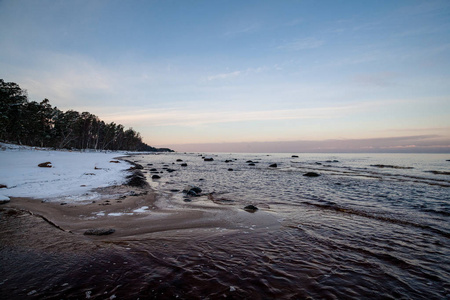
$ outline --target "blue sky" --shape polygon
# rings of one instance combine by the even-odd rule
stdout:
[[[379,151],[450,151],[450,1],[152,1],[44,1],[0,0],[0,61],[1,79],[15,82],[27,89],[30,99],[38,101],[48,97],[52,104],[63,110],[72,109],[94,113],[104,120],[118,122],[139,131],[147,144],[171,147],[180,151],[276,151],[300,152]]]

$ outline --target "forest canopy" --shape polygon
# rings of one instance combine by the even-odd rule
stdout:
[[[0,78],[0,141],[32,146],[74,149],[117,150],[140,151],[173,151],[165,148],[158,149],[143,143],[140,134],[131,128],[125,130],[124,126],[113,122],[106,123],[87,111],[80,113],[73,110],[63,112],[56,107],[52,107],[49,100],[45,99],[40,102],[29,101],[26,90],[21,89],[19,85],[13,82],[6,82]]]

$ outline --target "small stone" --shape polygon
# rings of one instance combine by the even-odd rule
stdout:
[[[251,166],[255,166],[255,163],[250,163],[247,165]]]
[[[115,229],[109,228],[108,229],[104,228],[100,228],[98,229],[89,229],[84,232],[84,235],[97,235],[95,236],[107,235],[111,234],[115,232]]]
[[[38,168],[39,167],[51,168],[52,166],[51,162],[46,162],[38,164]]]
[[[258,209],[256,206],[252,205],[248,205],[244,207],[244,211],[245,210],[252,213],[256,212]]]
[[[228,171],[234,171],[234,169],[230,168],[229,167]]]
[[[296,155],[292,155],[291,157],[294,158],[298,158],[300,156]]]
[[[159,179],[162,178],[158,175],[154,175],[153,174],[152,179]]]
[[[175,160],[178,162],[182,162],[184,160],[180,159]]]
[[[310,177],[319,177],[320,175],[320,174],[313,172],[310,172],[303,174],[303,176]]]
[[[187,167],[188,166],[187,163],[184,163],[180,165],[183,167]]]
[[[273,168],[277,168],[277,164],[275,162],[273,165],[272,163],[269,167]]]
[[[204,158],[204,161],[214,161],[214,159],[212,158]]]

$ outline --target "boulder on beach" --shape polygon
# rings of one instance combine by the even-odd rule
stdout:
[[[158,175],[154,175],[153,174],[152,179],[159,179],[162,178]]]
[[[250,163],[247,165],[251,166],[255,166],[255,163]]]
[[[189,196],[198,196],[202,191],[202,189],[196,186],[190,185],[189,185],[184,188],[183,193],[185,193]]]
[[[139,187],[143,188],[148,186],[148,184],[143,173],[138,170],[135,170],[131,175],[127,176],[128,181],[127,181],[126,185],[135,187]]]
[[[234,171],[234,169],[230,168],[229,167],[228,171]]]
[[[244,209],[245,211],[253,213],[257,211],[259,209],[256,206],[252,205],[248,205],[244,207]]]
[[[205,161],[214,161],[214,159],[210,157],[209,158],[205,157],[204,160]]]
[[[180,165],[183,167],[187,167],[188,166],[187,163],[184,163]]]
[[[269,167],[273,168],[277,168],[277,164],[275,162],[273,165],[272,163]]]
[[[95,236],[107,235],[111,234],[115,232],[115,229],[111,228],[99,228],[97,229],[89,229],[84,232],[84,235],[97,235]]]
[[[298,158],[300,156],[296,155],[292,155],[291,157],[294,158]]]
[[[39,167],[51,168],[52,167],[52,163],[50,162],[46,162],[38,164],[38,168]]]
[[[180,159],[177,159],[176,162],[182,162],[184,160]]]
[[[303,174],[303,176],[310,177],[319,177],[320,175],[320,174],[313,172],[310,172]]]

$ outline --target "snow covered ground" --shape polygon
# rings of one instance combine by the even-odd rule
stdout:
[[[76,152],[48,150],[0,143],[0,185],[6,185],[6,188],[0,188],[0,200],[6,200],[10,197],[28,197],[42,199],[50,201],[79,202],[100,199],[101,195],[91,190],[96,188],[123,184],[127,173],[123,171],[129,168],[130,164],[123,161],[116,163],[109,162],[117,157],[124,156],[124,153]],[[52,168],[38,167],[38,163],[51,162]]]

